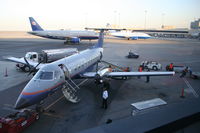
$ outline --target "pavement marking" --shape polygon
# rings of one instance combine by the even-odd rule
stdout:
[[[80,87],[78,86],[80,86],[87,81],[89,80],[87,79],[84,80],[76,86]]]
[[[8,111],[16,112],[14,111],[17,111],[13,109],[8,107],[4,107],[1,109]]]
[[[44,109],[46,110],[48,109],[55,104],[64,97],[64,95],[62,96],[55,101],[51,104]],[[83,80],[80,84],[79,82],[78,87],[87,81],[89,80],[87,79]]]
[[[51,104],[44,109],[46,110],[48,109],[55,104],[65,96],[63,95]]]
[[[4,106],[11,107],[13,107],[13,105],[9,104],[4,104]]]
[[[42,114],[52,117],[59,118],[63,118],[63,116],[59,115],[52,114],[50,113],[45,112]]]
[[[198,98],[199,96],[192,86],[191,85],[187,80],[188,79],[183,78],[184,81],[188,87],[192,92],[195,97]]]

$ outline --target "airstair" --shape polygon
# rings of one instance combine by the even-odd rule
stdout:
[[[65,97],[65,98],[73,103],[76,103],[80,101],[80,97],[79,99],[77,95],[77,90],[80,89],[73,80],[69,79],[65,81],[67,82],[66,83],[62,90]]]
[[[63,87],[62,91],[66,99],[73,103],[76,103],[80,101],[80,97],[79,99],[77,95],[77,90],[78,90],[80,89],[78,85],[72,80],[69,74],[69,72],[67,68],[65,66],[64,72],[66,81],[65,79],[65,83],[66,82],[64,86]]]

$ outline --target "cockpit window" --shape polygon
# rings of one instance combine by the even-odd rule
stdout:
[[[41,71],[37,74],[36,79],[47,80],[52,80],[53,78],[53,72],[47,72]]]

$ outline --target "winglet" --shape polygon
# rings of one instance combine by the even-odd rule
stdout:
[[[30,22],[32,29],[32,31],[43,31],[43,30],[40,26],[34,19],[33,17],[29,17]]]

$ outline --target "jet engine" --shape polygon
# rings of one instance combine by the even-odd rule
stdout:
[[[130,39],[134,40],[138,40],[138,37],[133,37]]]
[[[72,38],[70,38],[70,43],[80,43],[80,38],[74,37]]]

